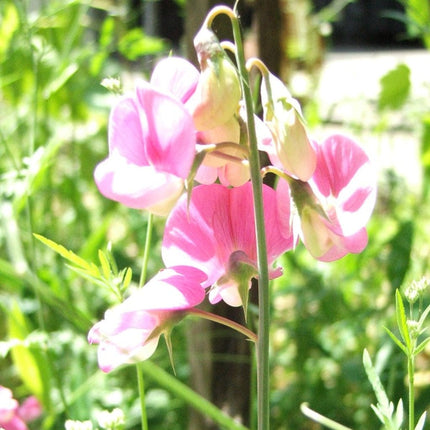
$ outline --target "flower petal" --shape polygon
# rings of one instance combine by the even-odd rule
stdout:
[[[193,64],[183,58],[177,57],[169,57],[160,61],[156,66],[153,71],[150,82],[152,85],[163,91],[171,94],[183,103],[184,103],[188,100],[195,90],[199,79],[199,72]]]
[[[144,148],[147,160],[159,170],[173,174],[184,179],[188,176],[194,158],[196,139],[192,117],[185,109],[182,103],[168,95],[159,92],[145,83],[141,83],[137,89],[137,96],[139,103],[139,111],[142,129],[142,134],[145,144]]]
[[[131,162],[137,165],[146,165],[148,163],[144,149],[145,144],[143,139],[142,130],[139,114],[139,108],[136,104],[136,100],[131,97],[123,97],[118,102],[111,110],[109,121],[109,153],[115,152],[126,158]]]
[[[119,156],[111,156],[99,164],[96,168],[94,174],[95,181],[100,191],[105,197],[119,202],[129,207],[137,209],[153,209],[152,212],[161,215],[166,215],[182,192],[183,188],[183,180],[171,174],[158,172],[151,166],[138,166]]]

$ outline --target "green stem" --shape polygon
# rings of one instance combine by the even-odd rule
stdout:
[[[146,281],[147,273],[147,269],[152,238],[153,222],[153,214],[148,212],[147,227],[144,249],[144,252],[142,260],[142,265],[139,283],[139,287],[143,286]]]
[[[145,376],[151,379],[177,397],[183,400],[195,409],[211,419],[223,429],[228,430],[248,430],[247,428],[230,417],[226,415],[223,411],[219,409],[213,404],[198,394],[186,385],[153,363],[149,359],[140,363],[141,370]]]
[[[340,424],[324,416],[309,408],[307,404],[303,403],[300,407],[303,414],[312,420],[330,429],[335,430],[351,430],[351,429]]]
[[[224,317],[208,312],[202,310],[200,309],[194,308],[187,311],[187,315],[192,315],[218,323],[228,327],[242,334],[250,340],[257,343],[257,337],[254,332],[253,332],[244,326],[236,322]]]
[[[414,401],[415,403],[414,396],[414,370],[415,366],[413,352],[408,357],[408,374],[409,402],[409,430],[414,430],[415,425],[414,422],[415,421],[414,414]]]
[[[257,353],[257,390],[258,430],[270,430],[270,414],[269,359],[270,300],[269,276],[265,232],[261,171],[260,166],[252,98],[249,81],[249,77],[246,65],[239,21],[236,14],[232,20],[233,34],[236,47],[236,60],[239,71],[242,91],[245,103],[250,154],[250,170],[254,201],[254,212],[257,246],[258,270],[258,288],[259,310]]]
[[[141,363],[136,363],[137,376],[139,396],[140,401],[141,413],[141,429],[144,430],[148,430],[148,426],[146,409],[145,396],[145,390],[143,374],[142,367]]]
[[[149,258],[149,254],[151,245],[152,238],[153,224],[153,213],[148,213],[146,236],[145,241],[141,272],[139,282],[139,286],[141,287],[145,284],[147,275],[147,270]],[[145,388],[142,368],[141,363],[137,363],[136,366],[138,386],[139,395],[141,411],[141,426],[142,430],[148,430],[148,425],[146,409],[145,394]]]

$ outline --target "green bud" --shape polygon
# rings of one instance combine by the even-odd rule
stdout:
[[[236,68],[232,63],[222,48],[215,34],[209,29],[205,27],[199,31],[194,40],[194,43],[200,65],[201,71],[197,87],[193,95],[187,103],[187,106],[192,114],[195,126],[197,130],[202,131],[212,129],[225,123],[229,120],[238,112],[241,96],[240,83]]]

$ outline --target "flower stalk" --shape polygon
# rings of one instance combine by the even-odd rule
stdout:
[[[236,46],[235,53],[237,66],[239,71],[242,94],[245,102],[247,129],[249,144],[249,153],[250,173],[253,191],[255,228],[256,232],[258,269],[258,282],[259,316],[257,350],[257,394],[258,430],[269,430],[270,426],[269,392],[269,343],[270,309],[269,275],[265,233],[264,216],[262,190],[262,181],[260,173],[260,165],[252,99],[248,71],[246,65],[239,20],[236,10],[221,6],[214,8],[209,14],[205,24],[209,25],[218,14],[223,13],[229,17],[232,24],[234,41]]]
[[[153,213],[148,212],[147,226],[145,242],[144,251],[142,261],[142,265],[139,282],[139,286],[142,287],[145,283],[147,276],[147,270],[152,237],[153,223]],[[139,397],[140,401],[141,417],[141,426],[142,430],[148,430],[148,425],[146,409],[145,391],[145,387],[143,373],[141,363],[137,363],[136,366],[138,386]]]

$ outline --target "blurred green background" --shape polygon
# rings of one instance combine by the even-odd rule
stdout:
[[[142,2],[55,0],[49,1],[1,0],[0,13],[0,384],[11,388],[19,400],[33,393],[43,402],[44,416],[29,426],[34,429],[62,429],[66,419],[93,420],[98,410],[120,407],[127,417],[126,429],[140,428],[135,367],[124,367],[106,376],[97,369],[96,347],[86,344],[88,330],[116,300],[113,294],[68,267],[64,259],[35,239],[33,232],[54,240],[89,261],[99,265],[98,250],[110,250],[119,270],[131,266],[134,282],[138,282],[146,228],[147,215],[102,198],[91,178],[95,165],[107,155],[107,123],[110,109],[116,97],[100,83],[106,78],[120,78],[125,90],[132,88],[134,78],[147,78],[158,58],[172,53],[191,57],[190,39],[211,5],[210,1]],[[368,229],[369,245],[362,254],[348,256],[332,265],[314,262],[301,245],[281,259],[285,275],[273,284],[272,369],[272,429],[320,429],[301,414],[298,406],[305,401],[316,410],[354,429],[380,428],[370,404],[376,402],[360,361],[364,347],[370,350],[392,401],[406,400],[403,357],[390,340],[382,327],[394,328],[394,291],[429,273],[430,79],[414,96],[414,67],[403,61],[383,76],[374,76],[379,86],[364,99],[332,92],[339,97],[337,106],[327,106],[328,100],[319,98],[320,76],[332,51],[351,53],[359,49],[342,31],[354,18],[354,10],[368,3],[357,1],[310,2],[303,0],[275,2],[241,1],[248,54],[260,49],[262,59],[288,83],[302,101],[311,130],[321,137],[335,130],[354,134],[373,154],[378,153],[379,179],[378,202]],[[249,350],[235,355],[221,348],[220,334],[212,327],[199,335],[211,341],[197,344],[190,336],[194,321],[186,321],[174,330],[173,341],[177,378],[186,383],[203,373],[203,390],[208,397],[215,396],[213,385],[221,362],[224,372],[243,361],[252,368]],[[378,11],[378,17],[397,23],[384,49],[412,49],[428,55],[430,8],[427,1],[405,1]],[[171,430],[216,428],[191,412],[185,402],[149,378],[146,382],[149,428]],[[417,410],[419,414],[430,406],[430,349],[425,349],[417,363]],[[161,269],[160,246],[164,219],[156,219],[148,276]],[[406,138],[396,149],[401,156],[390,167],[380,162],[390,155],[373,147],[382,136],[397,146],[399,129]],[[277,37],[269,53],[264,44],[264,17],[280,22],[271,35]],[[172,374],[166,348],[161,343],[152,361]],[[383,39],[369,39],[362,41],[366,53],[381,48]],[[405,166],[401,155],[413,151],[415,164]],[[335,107],[342,111],[343,100],[353,114],[335,116]],[[247,391],[252,383],[248,375],[239,391]],[[225,386],[231,383],[227,373],[222,373]],[[409,181],[408,168],[415,179],[419,181]]]

